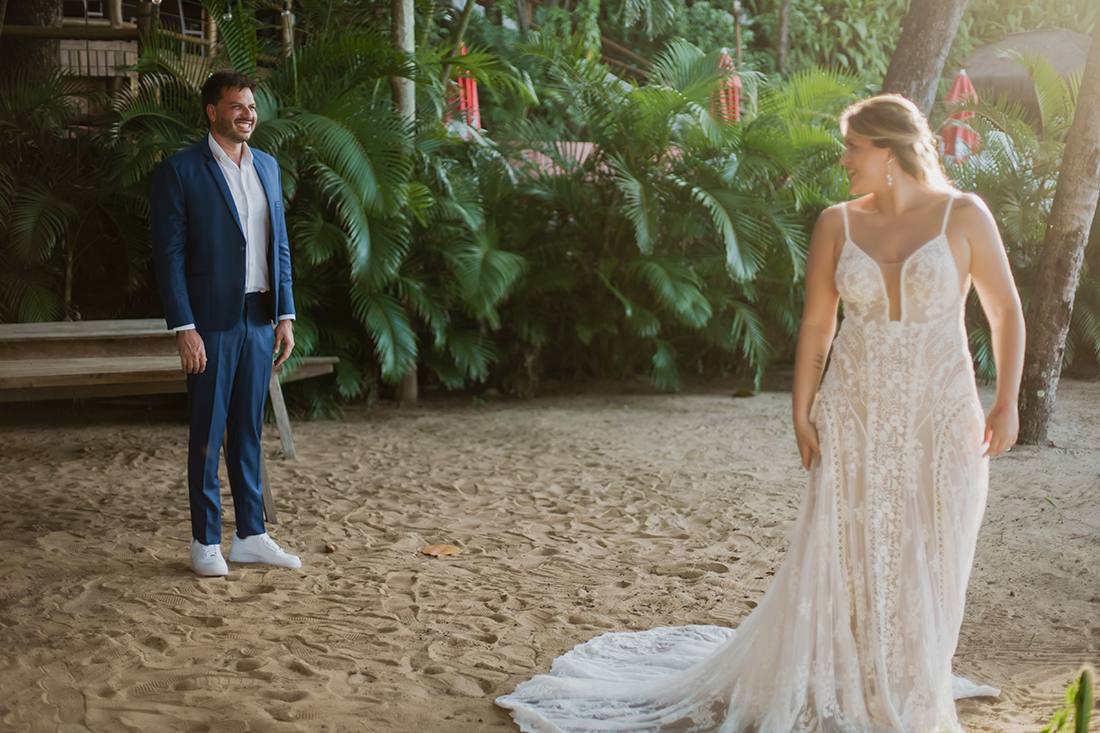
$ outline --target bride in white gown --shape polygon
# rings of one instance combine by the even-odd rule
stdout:
[[[822,213],[814,230],[807,260],[805,308],[797,349],[793,398],[794,426],[802,462],[811,471],[787,557],[758,606],[738,628],[687,626],[604,634],[557,658],[549,674],[537,676],[498,700],[526,733],[589,733],[597,731],[744,733],[940,733],[960,731],[953,699],[999,692],[951,675],[966,589],[987,492],[988,459],[1016,442],[1018,390],[1023,356],[1023,317],[1004,249],[990,214],[978,196],[961,194],[946,183],[926,120],[911,102],[892,94],[854,104],[840,120],[851,193],[863,196]],[[987,416],[979,403],[963,317],[965,296],[973,282],[991,326],[998,377],[995,400]],[[838,301],[843,299],[845,318],[835,338]]]

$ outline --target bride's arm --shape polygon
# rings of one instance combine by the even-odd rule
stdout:
[[[792,396],[794,429],[803,467],[809,470],[813,454],[821,458],[817,432],[810,420],[810,413],[836,328],[839,294],[834,283],[837,257],[837,241],[842,239],[843,226],[842,213],[837,206],[824,211],[818,219],[812,235],[806,262],[804,309],[797,343]]]
[[[990,326],[996,371],[996,396],[986,420],[985,439],[989,444],[986,455],[998,455],[1016,443],[1019,423],[1018,412],[1018,396],[1023,366],[1025,333],[1023,313],[1006,252],[992,215],[980,197],[969,193],[956,205],[970,248],[970,274]]]

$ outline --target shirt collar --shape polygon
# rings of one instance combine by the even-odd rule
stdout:
[[[225,161],[235,164],[229,157],[224,150],[213,137],[212,133],[208,133],[207,138],[209,146],[215,159],[220,162]],[[242,143],[243,147],[243,152],[241,164],[241,168],[252,165],[253,161],[253,155],[247,143]]]

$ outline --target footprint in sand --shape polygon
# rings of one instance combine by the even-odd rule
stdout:
[[[396,572],[388,575],[385,582],[387,587],[395,591],[411,594],[411,592],[417,581],[417,573],[413,572]]]
[[[49,673],[39,683],[46,691],[46,701],[57,708],[57,714],[56,718],[59,722],[67,724],[77,724],[82,722],[85,714],[85,704],[83,695],[77,690],[71,677],[66,673],[59,677]]]
[[[722,574],[730,572],[728,566],[718,563],[684,563],[668,566],[658,566],[651,569],[649,574],[667,577],[677,577],[687,580],[693,580],[703,577],[709,572]]]
[[[397,619],[402,623],[407,626],[417,623],[418,620],[419,606],[410,606],[405,608],[401,609],[396,612]]]

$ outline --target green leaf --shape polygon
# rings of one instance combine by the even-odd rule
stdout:
[[[661,392],[680,392],[681,384],[677,360],[676,350],[670,342],[660,339],[653,339],[655,350],[651,360],[652,368],[652,376],[655,387]]]
[[[404,306],[392,296],[385,293],[370,291],[358,284],[351,290],[352,304],[356,316],[367,329],[374,341],[382,371],[382,377],[388,382],[397,383],[415,366],[417,358],[416,338]]]
[[[654,260],[650,259],[631,263],[630,268],[640,273],[660,303],[673,312],[688,326],[703,327],[712,315],[711,305],[702,292],[703,282],[697,273],[681,263],[668,260]]]

